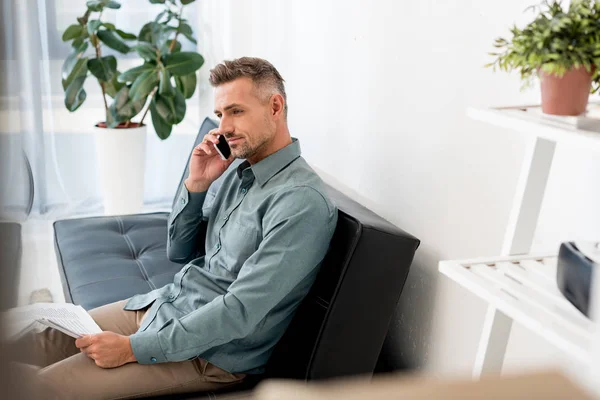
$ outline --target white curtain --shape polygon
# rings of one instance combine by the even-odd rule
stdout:
[[[99,87],[92,75],[86,82],[87,100],[75,113],[69,113],[63,103],[63,91],[61,83],[61,69],[63,61],[70,52],[70,45],[61,41],[63,31],[86,11],[85,0],[1,0],[0,5],[1,26],[0,31],[0,220],[33,218],[54,219],[76,215],[102,213],[102,195],[97,176],[94,143],[92,132],[93,125],[103,120],[103,103]],[[145,183],[145,206],[147,210],[169,208],[197,130],[202,118],[199,99],[206,97],[208,85],[200,83],[194,97],[188,101],[185,120],[175,128],[171,136],[165,142],[158,139],[149,121]],[[102,17],[124,31],[137,34],[142,26],[153,19],[163,8],[159,5],[153,5],[147,0],[121,0],[121,10],[106,10]],[[118,60],[118,70],[123,71],[142,63],[135,53],[121,55],[107,50],[104,54],[113,54]],[[185,7],[185,15],[197,36],[202,34],[197,19],[200,0]],[[184,49],[203,52],[200,40],[198,46],[185,42]],[[206,64],[200,71],[200,78],[205,75]]]

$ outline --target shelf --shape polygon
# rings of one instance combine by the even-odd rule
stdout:
[[[512,256],[501,258],[491,258],[455,261],[442,261],[439,265],[440,272],[490,304],[517,322],[537,333],[554,345],[589,367],[592,362],[591,351],[593,323],[575,308],[560,292],[556,283],[556,256]]]
[[[467,114],[470,118],[527,134],[557,142],[563,142],[600,151],[600,120],[597,116],[598,104],[590,104],[588,115],[580,117],[560,117],[543,114],[538,106],[503,107],[491,108],[467,108]]]

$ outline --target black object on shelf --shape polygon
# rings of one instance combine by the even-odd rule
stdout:
[[[590,306],[590,288],[592,280],[592,271],[598,267],[598,261],[600,258],[600,243],[590,242],[565,242],[561,244],[557,264],[557,283],[560,290],[565,297],[579,310],[589,318]]]

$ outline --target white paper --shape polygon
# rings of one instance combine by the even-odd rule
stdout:
[[[81,306],[77,306],[69,303],[37,303],[32,305],[15,308],[2,313],[3,322],[2,325],[6,328],[3,337],[6,339],[14,339],[30,329],[33,329],[37,322],[57,329],[70,336],[76,338],[86,334],[92,334],[102,332],[101,328],[97,325],[93,319]]]

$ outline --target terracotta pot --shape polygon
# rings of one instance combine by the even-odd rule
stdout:
[[[542,106],[542,111],[547,114],[570,116],[574,116],[582,114],[586,111],[592,80],[592,73],[588,71],[583,67],[566,72],[562,77],[539,71],[539,75],[541,82]]]

